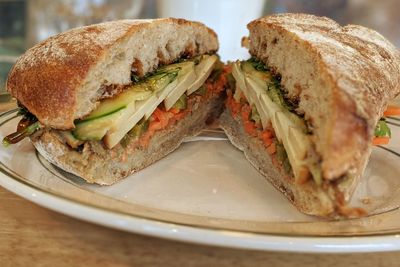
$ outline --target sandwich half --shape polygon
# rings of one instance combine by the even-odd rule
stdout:
[[[109,185],[159,160],[178,147],[185,137],[195,135],[221,110],[226,79],[222,74],[224,70],[217,55],[218,41],[215,33],[201,23],[172,18],[151,20],[126,20],[110,22],[73,29],[50,38],[30,49],[19,58],[9,75],[6,88],[18,101],[24,116],[19,124],[17,132],[4,138],[3,144],[15,143],[28,135],[41,155],[60,168],[81,177],[90,183]]]
[[[362,209],[346,207],[346,203],[349,199],[366,166],[371,153],[372,141],[375,134],[384,135],[390,133],[382,117],[388,102],[398,95],[400,88],[400,56],[396,48],[377,32],[360,26],[350,25],[343,27],[328,18],[302,14],[278,14],[258,19],[248,24],[249,38],[244,40],[249,49],[252,58],[246,61],[232,63],[232,72],[237,86],[228,90],[226,109],[220,119],[220,124],[233,144],[243,151],[250,162],[257,169],[301,211],[308,214],[323,216],[359,216],[365,214]]]

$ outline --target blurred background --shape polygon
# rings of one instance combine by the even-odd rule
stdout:
[[[251,20],[267,14],[287,12],[302,12],[327,16],[337,21],[341,24],[360,24],[376,30],[385,36],[398,47],[400,47],[400,0],[301,0],[0,0],[0,99],[2,94],[7,75],[16,58],[27,49],[47,37],[74,27],[117,19],[136,18],[179,17],[202,21],[217,32],[221,43],[219,55],[224,60],[248,57],[246,50],[240,47],[241,37],[247,35],[246,24]]]

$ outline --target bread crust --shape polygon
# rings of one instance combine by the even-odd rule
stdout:
[[[134,68],[140,76],[155,69],[158,65],[170,63],[185,54],[191,56],[207,53],[214,52],[219,48],[216,33],[201,23],[178,19],[169,18],[167,19],[141,20],[125,20],[108,22],[84,27],[76,28],[54,36],[38,44],[30,49],[17,60],[10,73],[7,82],[7,90],[23,105],[38,118],[41,123],[47,126],[59,129],[70,129],[74,127],[74,120],[87,114],[96,107],[98,101],[101,97],[102,85],[121,84],[130,84],[131,69]]]
[[[192,111],[176,123],[167,127],[166,129],[158,131],[151,137],[149,145],[144,148],[140,145],[129,148],[122,147],[120,143],[112,149],[108,149],[103,145],[101,141],[92,141],[86,142],[83,151],[79,152],[66,145],[57,133],[57,130],[47,129],[31,138],[33,144],[38,151],[43,156],[50,162],[62,169],[68,172],[79,176],[89,182],[104,185],[110,185],[124,178],[129,175],[142,169],[161,159],[176,149],[182,142],[184,138],[196,135],[206,126],[207,119],[212,119],[220,114],[215,113],[222,107],[223,99],[219,95],[212,98],[194,105]]]
[[[302,14],[280,14],[266,17],[256,20],[248,24],[250,35],[250,53],[261,60],[267,65],[282,76],[282,84],[288,91],[289,97],[296,98],[299,102],[299,110],[312,126],[316,151],[321,157],[324,178],[330,180],[338,179],[360,166],[365,166],[369,156],[375,127],[389,101],[400,93],[400,56],[398,50],[388,41],[378,33],[374,31],[361,26],[349,25],[342,27],[332,20],[324,17]],[[281,58],[274,56],[279,49],[287,55],[289,50],[304,60],[295,67],[297,58]],[[311,83],[318,85],[311,90]],[[305,67],[311,71],[304,72]]]

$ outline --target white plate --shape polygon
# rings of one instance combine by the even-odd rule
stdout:
[[[38,204],[71,216],[99,224],[131,232],[197,243],[252,249],[284,251],[313,252],[344,252],[388,251],[400,249],[400,213],[398,209],[400,202],[400,168],[398,164],[399,156],[380,148],[375,148],[365,175],[352,200],[353,205],[362,206],[372,213],[369,217],[344,221],[325,221],[301,214],[279,193],[245,161],[242,153],[231,146],[227,141],[212,137],[202,137],[187,141],[174,153],[146,169],[113,186],[105,187],[86,184],[80,179],[64,172],[50,164],[37,154],[31,144],[26,140],[8,148],[0,150],[0,185]],[[0,138],[13,131],[18,120],[15,116],[15,112],[9,112],[0,116]],[[399,131],[392,127],[395,138],[391,142],[399,145]],[[400,151],[400,147],[391,145],[390,150]],[[366,197],[370,198],[368,204],[362,204]]]

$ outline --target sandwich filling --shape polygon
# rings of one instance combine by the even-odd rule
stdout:
[[[132,84],[124,87],[117,95],[100,100],[96,108],[88,115],[75,121],[75,128],[69,131],[58,131],[60,138],[73,149],[79,150],[86,141],[102,141],[106,148],[111,149],[118,145],[126,146],[133,140],[145,148],[154,133],[165,128],[181,119],[191,112],[194,106],[212,97],[220,95],[224,88],[227,79],[223,73],[223,66],[216,55],[203,55],[190,59],[182,59],[172,64],[158,68],[155,72],[146,75],[140,78],[132,73]],[[24,109],[19,112],[24,116],[20,123],[16,132],[4,138],[3,145],[15,143],[32,134],[43,127],[37,118]]]
[[[280,82],[280,76],[275,74],[259,60],[254,57],[246,61],[237,61],[232,64],[232,74],[236,82],[236,87],[228,89],[226,105],[233,116],[241,120],[245,131],[248,135],[260,139],[265,146],[267,153],[270,154],[275,165],[281,169],[289,176],[294,178],[296,183],[304,183],[312,179],[317,185],[321,185],[323,182],[321,163],[322,159],[316,152],[313,141],[313,135],[312,128],[304,118],[304,115],[297,112],[298,104],[294,101],[286,97],[286,92]],[[375,134],[376,138],[386,138],[390,137],[390,130],[384,119],[381,119],[376,127]]]

